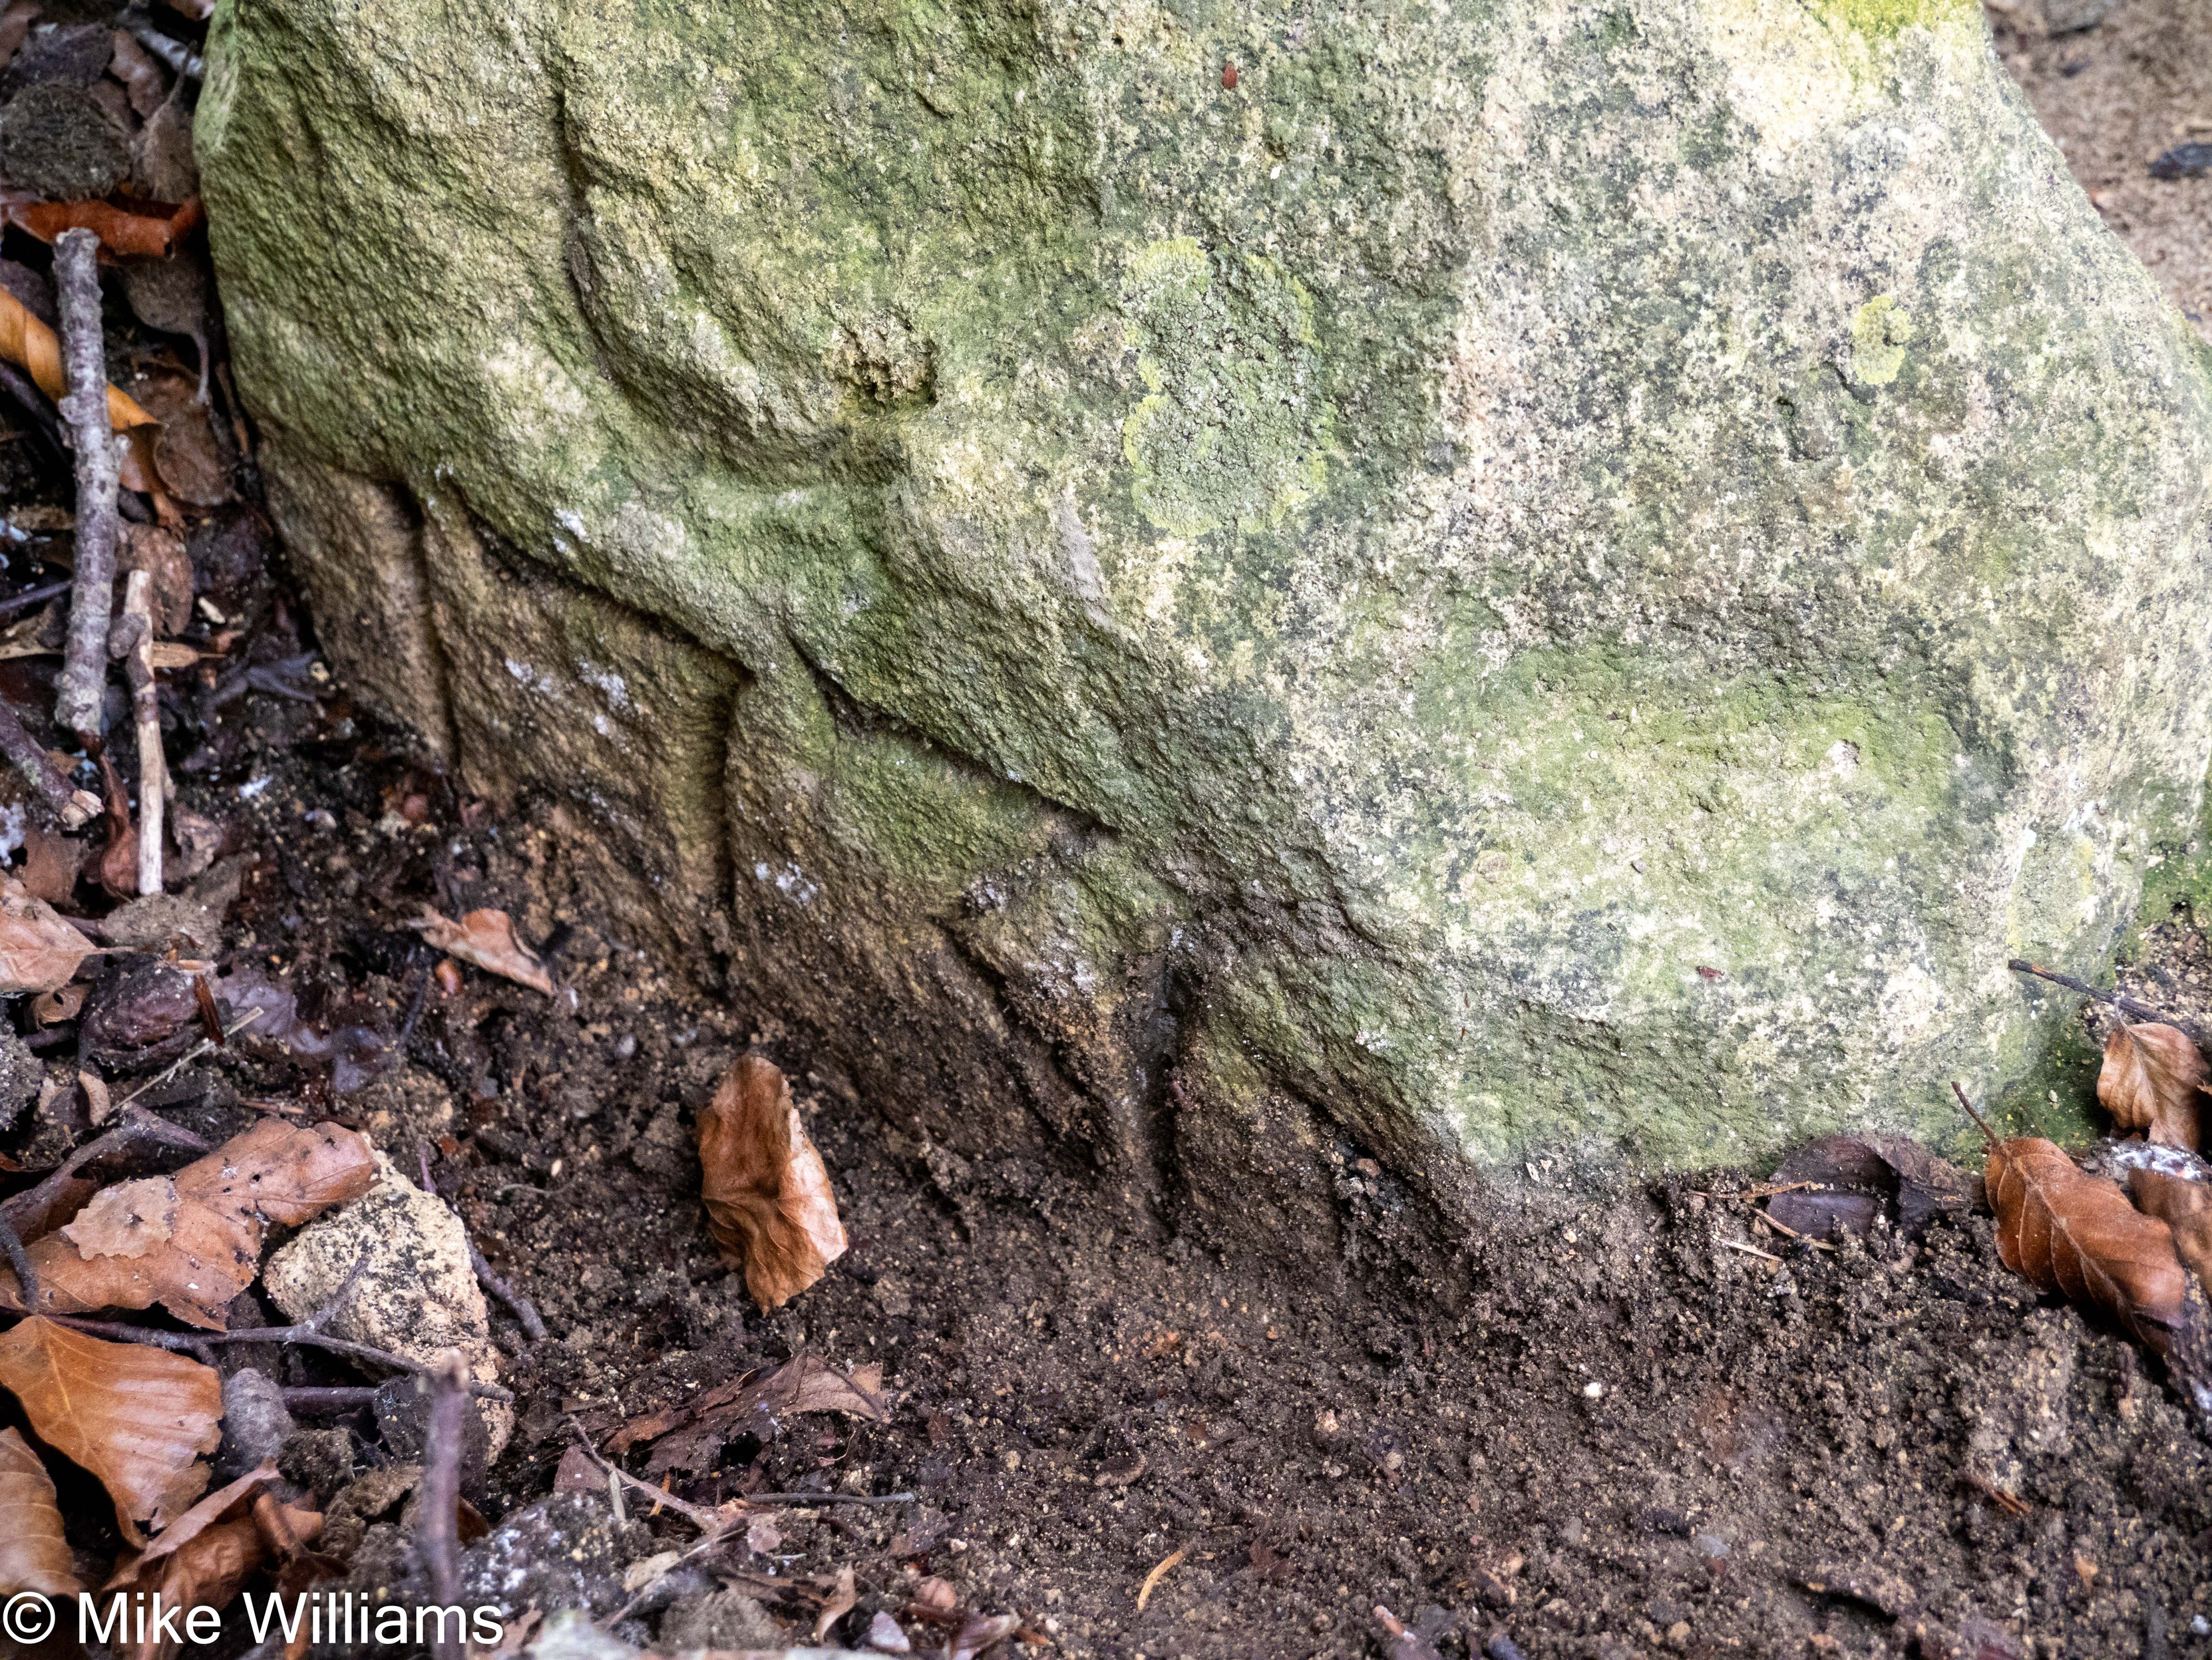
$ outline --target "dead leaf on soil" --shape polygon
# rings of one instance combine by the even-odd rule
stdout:
[[[125,87],[133,112],[143,120],[153,115],[166,100],[169,88],[157,60],[126,30],[118,29],[112,33],[109,72]]]
[[[164,639],[182,633],[191,621],[194,577],[184,539],[173,531],[157,525],[126,522],[118,527],[118,567],[124,572],[143,570],[150,576],[155,630]],[[187,405],[165,419],[163,443],[157,445],[157,463],[173,493],[193,505],[207,505],[195,491],[202,487],[193,480],[176,477],[165,457],[167,444],[178,421],[194,417],[204,424],[204,414]],[[184,666],[198,660],[195,652]],[[165,667],[157,656],[155,667]]]
[[[2137,1168],[2130,1173],[2129,1189],[2136,1203],[2147,1215],[2166,1224],[2172,1231],[2178,1255],[2212,1295],[2212,1189],[2201,1182],[2149,1168]]]
[[[822,1160],[805,1132],[782,1072],[761,1056],[745,1055],[732,1067],[699,1121],[699,1149],[703,1172],[702,1193],[712,1233],[726,1259],[743,1265],[749,1291],[763,1311],[779,1307],[819,1279],[830,1263],[843,1253],[848,1245]]]
[[[1020,1628],[1019,1617],[1012,1615],[988,1616],[969,1613],[947,1646],[948,1660],[973,1660],[985,1651],[1014,1635]]]
[[[0,1384],[15,1395],[38,1438],[99,1478],[115,1504],[119,1528],[127,1543],[143,1546],[138,1523],[150,1519],[158,1529],[185,1512],[204,1488],[208,1470],[197,1460],[218,1445],[222,1408],[219,1375],[210,1367],[159,1348],[92,1339],[34,1315],[0,1336]]]
[[[2097,1084],[2098,1098],[2120,1129],[2145,1131],[2150,1142],[2195,1149],[2199,1144],[2198,1112],[2199,1087],[2207,1075],[2204,1057],[2190,1035],[2170,1025],[2149,1022],[2131,1024],[2122,1020],[2108,1037]]]
[[[50,1027],[74,1020],[80,1015],[90,988],[81,983],[72,983],[51,991],[41,993],[32,1000],[30,1010],[34,1021],[41,1027]]]
[[[252,1284],[258,1271],[265,1224],[295,1227],[369,1190],[378,1180],[374,1153],[358,1133],[330,1123],[310,1127],[268,1118],[173,1175],[117,1184],[100,1192],[73,1222],[27,1248],[39,1277],[40,1312],[72,1314],[108,1308],[143,1309],[159,1302],[184,1321],[209,1330],[223,1330],[226,1306]],[[0,1308],[24,1306],[13,1271],[0,1268]]]
[[[204,1499],[140,1554],[120,1561],[104,1590],[108,1594],[155,1591],[169,1607],[226,1607],[252,1574],[279,1558],[289,1567],[296,1560],[314,1560],[301,1548],[320,1531],[319,1514],[281,1506],[258,1489],[277,1475],[273,1466],[264,1466]],[[135,1660],[166,1660],[177,1651],[149,1626],[146,1639],[130,1651]]]
[[[422,917],[411,925],[422,930],[425,942],[464,961],[550,996],[555,987],[541,961],[516,939],[511,918],[502,910],[480,909],[468,912],[457,924],[427,908]]]
[[[855,1606],[857,1594],[854,1570],[848,1566],[838,1570],[832,1589],[817,1613],[813,1630],[813,1640],[818,1645],[824,1641],[831,1627]]]
[[[58,1507],[54,1484],[40,1461],[15,1428],[0,1431],[0,1594],[27,1590],[54,1596],[71,1595],[80,1589]]]
[[[166,257],[205,218],[201,202],[195,198],[177,205],[148,203],[123,206],[105,200],[14,203],[6,208],[5,221],[49,245],[64,231],[77,228],[91,230],[106,251],[121,257]]]
[[[1766,1213],[1784,1227],[1815,1240],[1832,1240],[1848,1232],[1865,1237],[1882,1216],[1908,1237],[1917,1238],[1937,1217],[1963,1215],[1972,1207],[1971,1185],[1965,1173],[1908,1137],[1871,1135],[1822,1136],[1792,1153],[1771,1178],[1775,1186],[1812,1184],[1798,1190],[1771,1195]]]
[[[889,1416],[882,1395],[882,1367],[872,1361],[843,1374],[804,1350],[770,1374],[748,1373],[709,1390],[688,1405],[634,1421],[611,1437],[606,1450],[615,1455],[647,1442],[655,1443],[647,1473],[698,1471],[709,1468],[724,1444],[741,1433],[751,1433],[764,1442],[779,1433],[783,1418],[814,1413],[839,1413],[880,1422]]]
[[[25,831],[25,862],[18,875],[30,895],[55,906],[67,903],[73,896],[84,857],[85,844],[80,839],[30,825]]]
[[[275,1465],[264,1464],[201,1499],[164,1530],[158,1539],[140,1554],[116,1565],[106,1588],[112,1590],[145,1584],[145,1576],[211,1526],[245,1515],[254,1494],[266,1483],[278,1478]]]
[[[2114,1181],[2082,1173],[2064,1150],[2042,1137],[2019,1137],[1990,1146],[1984,1182],[1996,1219],[1999,1256],[2005,1266],[2048,1292],[2062,1292],[2074,1301],[2101,1309],[2155,1350],[2170,1354],[2182,1344],[2189,1316],[2188,1281],[2169,1226],[2137,1210]]]
[[[0,891],[0,996],[53,991],[70,981],[85,958],[94,951],[94,943],[44,900],[33,896],[11,878]]]

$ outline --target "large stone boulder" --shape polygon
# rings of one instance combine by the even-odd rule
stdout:
[[[1402,1172],[1739,1158],[1832,1125],[1951,1130],[1945,1079],[1990,1093],[2032,1077],[2059,1013],[2005,971],[2013,954],[2088,969],[2128,920],[2147,867],[2191,830],[2211,742],[2207,373],[2187,330],[2089,208],[1995,61],[1974,0],[221,0],[196,130],[240,386],[263,425],[270,497],[341,666],[484,792],[544,803],[632,921],[675,941],[830,1075],[972,1155],[1019,1147],[1036,1125],[1144,1184],[1160,1168],[1262,1222],[1365,1153]]]

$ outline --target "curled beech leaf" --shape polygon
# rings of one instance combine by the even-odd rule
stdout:
[[[11,882],[0,888],[0,995],[52,991],[70,981],[86,956],[95,949],[91,941],[47,903],[29,894],[20,883]]]
[[[699,1122],[699,1150],[703,1170],[702,1195],[714,1237],[729,1261],[743,1264],[749,1292],[763,1310],[780,1306],[817,1281],[848,1245],[822,1160],[805,1133],[782,1072],[762,1057],[747,1054],[732,1065]]]
[[[2212,1185],[2155,1168],[2137,1167],[2130,1173],[2130,1190],[2141,1209],[2170,1227],[2179,1256],[2209,1293],[2212,1293]]]
[[[55,1596],[70,1595],[80,1590],[56,1499],[56,1487],[40,1461],[15,1428],[0,1431],[0,1594],[27,1590]]]
[[[2115,1181],[2083,1173],[2062,1148],[2039,1137],[2021,1137],[1992,1144],[1986,1158],[1985,1186],[1997,1220],[1997,1248],[2003,1264],[2047,1292],[2060,1292],[2075,1302],[2100,1309],[2161,1354],[2179,1345],[2190,1314],[2189,1282],[2168,1225],[2136,1209]]]
[[[2097,1083],[2098,1098],[2120,1129],[2144,1131],[2151,1142],[2196,1149],[2199,1145],[2198,1093],[2207,1070],[2203,1055],[2190,1035],[2170,1025],[2121,1021],[2108,1038]]]
[[[517,939],[511,918],[506,912],[484,908],[470,912],[457,923],[428,909],[413,926],[421,930],[426,942],[455,958],[550,996],[556,989],[542,961]]]
[[[220,1378],[213,1368],[161,1348],[97,1340],[33,1316],[0,1336],[0,1384],[15,1395],[38,1439],[98,1477],[114,1502],[120,1531],[134,1548],[144,1542],[137,1524],[149,1519],[159,1528],[183,1514],[204,1489],[208,1468],[198,1460],[218,1445],[222,1408]]]

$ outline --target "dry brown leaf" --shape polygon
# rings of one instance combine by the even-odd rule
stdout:
[[[15,1228],[20,1239],[27,1244],[52,1233],[62,1223],[70,1219],[88,1200],[100,1184],[93,1178],[76,1175],[61,1183],[41,1203],[33,1204],[37,1188],[11,1197],[0,1209]]]
[[[2131,1024],[2122,1020],[2108,1038],[2097,1083],[2098,1098],[2120,1129],[2146,1131],[2148,1141],[2195,1150],[2199,1146],[2198,1090],[2208,1071],[2203,1054],[2191,1036],[2171,1025],[2151,1023]]]
[[[18,874],[25,888],[33,896],[53,905],[65,904],[72,898],[83,860],[84,846],[82,840],[30,825],[25,831],[25,862]]]
[[[427,943],[461,960],[550,996],[555,987],[542,962],[517,940],[509,915],[502,911],[484,908],[470,912],[457,924],[428,909],[414,926],[421,930]]]
[[[71,979],[83,960],[95,950],[92,942],[45,901],[33,896],[12,879],[0,893],[0,995],[54,991]]]
[[[816,1281],[848,1245],[822,1160],[805,1132],[782,1072],[763,1057],[746,1054],[731,1068],[698,1123],[699,1149],[703,1171],[702,1196],[713,1236],[727,1260],[743,1265],[749,1291],[763,1310],[778,1308]]]
[[[2135,1201],[2146,1214],[2166,1224],[2172,1231],[2179,1256],[2209,1293],[2212,1294],[2212,1187],[2182,1176],[2147,1168],[2137,1168],[2130,1174],[2129,1186]]]
[[[852,1567],[848,1566],[838,1569],[831,1589],[817,1613],[813,1630],[813,1642],[822,1644],[833,1626],[854,1608],[857,1600],[855,1577]]]
[[[268,1562],[270,1554],[261,1530],[251,1515],[240,1515],[229,1519],[212,1522],[173,1544],[166,1535],[142,1556],[122,1562],[106,1588],[108,1594],[157,1592],[164,1604],[173,1608],[226,1607],[251,1575]],[[167,1660],[178,1651],[179,1644],[169,1641],[149,1620],[143,1641],[121,1651],[135,1660]]]
[[[1848,1233],[1867,1237],[1878,1219],[1886,1219],[1908,1238],[1918,1239],[1937,1217],[1965,1214],[1972,1206],[1971,1185],[1965,1173],[1905,1136],[1870,1135],[1821,1136],[1792,1152],[1770,1178],[1772,1191],[1766,1208],[1769,1217],[1786,1229],[1820,1241],[1833,1240]]]
[[[156,634],[166,637],[180,633],[190,623],[193,597],[193,574],[183,536],[160,525],[125,523],[118,527],[118,568],[124,572],[143,570],[149,573]],[[176,493],[198,506],[198,497],[189,491],[179,489],[165,468],[162,474]],[[167,437],[169,422],[165,415],[164,433]]]
[[[39,1458],[15,1428],[0,1431],[0,1595],[27,1590],[58,1596],[72,1595],[80,1589],[57,1502],[55,1485]]]
[[[58,335],[5,289],[0,288],[0,357],[25,369],[38,387],[58,403],[66,393],[67,387]],[[118,432],[152,424],[154,419],[133,400],[111,385],[106,394],[112,427]]]
[[[58,203],[39,202],[9,203],[5,211],[6,221],[41,241],[52,244],[61,233],[76,227],[92,231],[107,251],[121,257],[166,257],[205,218],[201,203],[195,197],[179,205],[146,203],[125,209],[101,200]]]
[[[112,1116],[115,1110],[111,1092],[103,1078],[95,1072],[80,1069],[77,1075],[78,1083],[86,1099],[89,1123],[95,1127],[101,1125]]]
[[[112,33],[109,72],[125,87],[133,112],[143,120],[152,116],[167,99],[167,82],[156,59],[128,31],[118,29]]]
[[[277,1478],[278,1471],[273,1464],[264,1464],[202,1499],[168,1525],[156,1540],[142,1553],[116,1565],[106,1588],[114,1590],[144,1583],[144,1576],[209,1528],[246,1514],[254,1497],[263,1486]]]
[[[2180,1342],[2188,1316],[2188,1282],[2168,1225],[2136,1209],[2116,1182],[2083,1173],[2064,1150],[2042,1137],[2021,1137],[1991,1144],[1985,1166],[1985,1187],[1997,1221],[1998,1254],[2005,1266],[2048,1292],[2062,1292],[2073,1301],[2101,1309],[2152,1348],[2170,1354]]]
[[[166,1604],[184,1609],[200,1604],[221,1609],[235,1596],[250,1573],[278,1564],[277,1591],[288,1599],[343,1571],[338,1565],[304,1548],[320,1533],[321,1515],[283,1506],[264,1489],[279,1475],[274,1465],[264,1465],[198,1502],[142,1553],[118,1562],[103,1594],[158,1591]],[[149,1629],[147,1640],[130,1651],[136,1660],[161,1660],[176,1651]]]
[[[780,1433],[785,1418],[815,1413],[840,1413],[879,1422],[889,1417],[882,1395],[881,1364],[866,1363],[845,1374],[804,1350],[766,1377],[750,1372],[710,1390],[683,1408],[632,1421],[611,1439],[607,1450],[617,1454],[643,1442],[656,1442],[648,1462],[648,1473],[705,1470],[728,1440],[747,1432],[765,1443]]]
[[[116,1184],[100,1192],[70,1225],[27,1247],[39,1280],[40,1312],[75,1314],[107,1308],[142,1309],[160,1302],[183,1321],[210,1330],[222,1330],[226,1307],[258,1275],[265,1225],[295,1226],[368,1190],[378,1180],[373,1150],[358,1133],[330,1123],[309,1127],[268,1118],[174,1174]],[[12,1270],[0,1269],[0,1307],[21,1309],[23,1300]]]
[[[4,66],[12,59],[33,23],[43,15],[43,7],[35,0],[10,0],[4,9],[0,10],[0,66]]]
[[[94,1339],[33,1315],[0,1336],[0,1384],[15,1395],[38,1438],[99,1478],[115,1504],[119,1530],[131,1546],[143,1546],[138,1523],[150,1519],[158,1529],[184,1513],[204,1488],[208,1471],[198,1458],[216,1448],[222,1409],[220,1377],[212,1367],[157,1348]]]
[[[33,998],[29,1007],[34,1021],[41,1027],[50,1027],[76,1019],[81,1013],[90,988],[83,984],[74,982],[53,991],[43,993]]]

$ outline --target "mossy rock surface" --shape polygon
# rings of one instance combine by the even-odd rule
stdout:
[[[1270,1168],[1333,1137],[1428,1172],[1747,1159],[1808,1132],[1869,1124],[1953,1137],[1945,1081],[2032,1105],[2063,1009],[2007,973],[2013,954],[2092,971],[2127,924],[2148,872],[2191,838],[2212,737],[2212,403],[2193,338],[2086,203],[1996,64],[1972,0],[1436,0],[1436,3],[568,0],[221,0],[196,129],[240,382],[267,431],[275,503],[343,665],[487,791],[552,792],[619,894],[857,1091],[974,1154],[1013,1146],[1024,1123],[1136,1175],[1237,1142]]]

